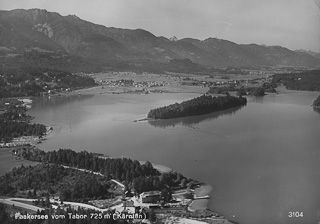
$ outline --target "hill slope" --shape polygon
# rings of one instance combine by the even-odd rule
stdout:
[[[225,40],[210,38],[203,41],[189,38],[179,40],[157,37],[148,31],[140,29],[133,30],[108,27],[85,21],[73,15],[63,16],[57,13],[38,9],[23,10],[18,9],[10,11],[0,11],[0,62],[9,66],[14,66],[33,63],[35,66],[55,68],[59,66],[70,71],[96,71],[111,68],[139,68],[143,69],[154,67],[166,70],[172,68],[166,64],[175,59],[182,60],[186,58],[202,67],[251,66],[301,66],[312,67],[319,66],[320,59],[304,52],[297,52],[281,47],[275,46],[269,47],[252,44],[248,45],[241,45]]]

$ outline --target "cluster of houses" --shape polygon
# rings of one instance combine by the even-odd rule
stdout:
[[[161,82],[161,83],[154,81],[136,81],[129,79],[131,80],[124,79],[120,79],[122,80],[100,80],[100,84],[104,84],[110,87],[130,87],[141,88],[154,87],[165,86],[166,84],[165,82]]]
[[[106,211],[110,209],[115,210],[119,212],[123,212],[134,213],[143,211],[145,209],[157,208],[160,209],[160,205],[162,200],[161,193],[160,191],[151,191],[147,192],[143,192],[138,196],[134,196],[126,194],[121,197],[110,199],[99,200],[89,201],[90,204],[86,204],[70,202],[63,202],[63,204],[60,203],[59,197],[54,197],[51,201],[53,208],[57,209],[57,207],[64,208],[66,209],[69,206],[76,208],[80,207],[93,209],[95,210]],[[166,209],[175,208],[182,208],[188,204],[192,199],[187,197],[185,197],[185,193],[191,193],[184,190],[184,192],[180,192],[173,196],[176,202],[167,203],[165,207]]]

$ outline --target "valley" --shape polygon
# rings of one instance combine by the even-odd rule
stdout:
[[[73,15],[65,15],[45,9],[24,9],[0,10],[0,223],[59,224],[151,223],[224,224],[315,223],[319,221],[320,200],[318,196],[319,182],[319,120],[320,62],[319,53],[308,50],[294,50],[278,45],[246,42],[238,43],[223,38],[238,28],[236,22],[213,21],[208,30],[218,29],[221,34],[199,39],[190,36],[166,38],[143,28],[118,28],[92,22]],[[244,35],[254,37],[254,29]],[[255,19],[254,28],[261,26]],[[165,27],[162,23],[152,27]],[[250,16],[260,13],[243,13]],[[143,18],[146,23],[154,20]],[[189,33],[195,36],[199,30]]]

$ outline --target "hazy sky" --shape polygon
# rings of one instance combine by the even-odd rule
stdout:
[[[209,37],[216,37],[221,39],[225,39],[242,44],[253,43],[271,45],[280,45],[293,50],[300,49],[319,51],[320,47],[320,0],[0,0],[0,9],[5,10],[9,10],[19,8],[29,9],[30,8],[39,8],[57,12],[63,15],[75,14],[82,19],[109,27],[125,28],[134,29],[141,28],[149,31],[155,35],[169,37],[175,36],[179,39],[186,37],[190,37],[203,40]]]

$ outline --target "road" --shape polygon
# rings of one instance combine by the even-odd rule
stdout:
[[[19,207],[20,207],[34,211],[40,210],[39,211],[45,210],[44,209],[44,208],[39,207],[32,205],[26,204],[21,202],[13,201],[16,200],[33,201],[38,199],[33,199],[17,198],[0,198],[0,203],[1,203],[9,205],[13,205]]]
[[[63,165],[64,168],[73,169],[78,170],[83,172],[92,173],[96,175],[103,176],[105,176],[99,172],[94,172],[89,170],[77,168]],[[125,186],[123,184],[116,180],[113,179],[109,180],[119,185],[120,187],[125,188]]]

